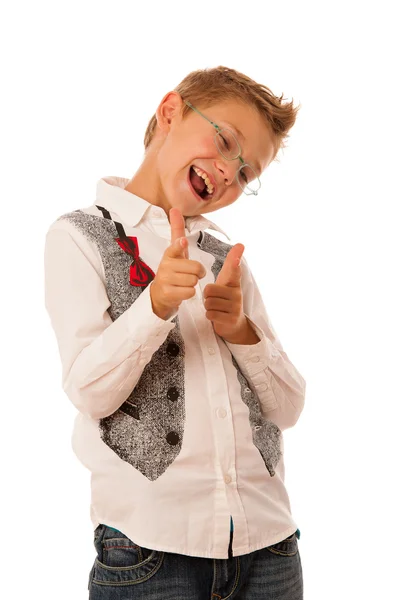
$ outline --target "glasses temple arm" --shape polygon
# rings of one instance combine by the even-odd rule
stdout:
[[[222,130],[221,129],[219,126],[209,119],[204,115],[197,109],[188,101],[185,101],[186,104],[193,110],[197,113],[204,119],[211,124],[212,124],[214,128],[218,131]]]

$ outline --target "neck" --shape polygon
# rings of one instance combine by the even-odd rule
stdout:
[[[134,194],[144,199],[150,203],[166,210],[166,201],[162,192],[160,182],[156,174],[157,173],[156,168],[150,156],[145,158],[124,189],[129,192]]]
[[[169,212],[172,206],[179,206],[179,201],[175,204],[171,204],[165,194],[164,189],[159,174],[158,153],[159,149],[156,143],[152,148],[147,150],[143,160],[139,167],[127,184],[124,189],[129,192],[142,198],[151,204],[157,206],[165,212],[169,222]],[[181,211],[185,220],[192,215],[186,213],[186,206],[182,200],[181,207]],[[193,206],[194,211],[193,214],[197,214],[195,206]]]

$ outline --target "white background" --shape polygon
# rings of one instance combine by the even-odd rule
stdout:
[[[399,359],[399,223],[398,146],[399,142],[398,33],[394,2],[210,2],[67,2],[13,2],[0,13],[1,81],[2,324],[3,367],[2,404],[1,588],[3,598],[87,599],[87,579],[95,556],[89,510],[90,473],[76,460],[70,444],[75,409],[61,388],[61,368],[56,342],[44,304],[43,248],[46,230],[59,215],[94,203],[97,179],[111,174],[130,178],[142,160],[144,130],[162,97],[192,70],[220,65],[235,67],[301,107],[287,147],[265,173],[258,198],[243,196],[234,204],[208,216],[230,234],[232,244],[240,242],[262,292],[266,308],[286,352],[307,381],[306,406],[295,428],[285,431],[286,482],[293,515],[301,530],[300,546],[306,600],[394,598],[398,592],[399,533],[398,447]]]

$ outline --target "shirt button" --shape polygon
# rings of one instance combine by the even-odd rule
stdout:
[[[227,414],[227,411],[223,408],[218,408],[217,410],[217,414],[219,418],[225,418]]]
[[[251,356],[251,361],[254,362],[258,362],[260,361],[260,357],[258,356],[253,356],[252,358]]]
[[[232,479],[230,475],[225,475],[224,478],[225,483],[227,484],[231,483]]]
[[[215,354],[215,352],[214,348],[210,347],[208,349],[209,354]]]
[[[154,217],[159,218],[163,215],[162,214],[160,210],[157,209],[153,211],[153,213]]]
[[[139,365],[142,366],[146,363],[146,359],[143,358],[139,360]]]

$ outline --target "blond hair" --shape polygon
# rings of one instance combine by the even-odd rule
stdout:
[[[275,152],[273,159],[278,161],[276,157],[280,149],[287,147],[285,142],[288,137],[288,133],[295,123],[298,111],[301,105],[294,107],[293,102],[287,103],[282,103],[283,95],[276,97],[269,88],[255,81],[237,70],[221,66],[217,67],[202,69],[191,72],[173,89],[181,95],[183,100],[189,100],[194,106],[206,107],[217,103],[222,100],[236,100],[252,106],[260,113],[272,134],[274,140]],[[153,138],[157,123],[155,113],[148,123],[144,138],[144,145],[146,151]],[[190,108],[184,103],[182,110],[182,119],[190,112]]]

